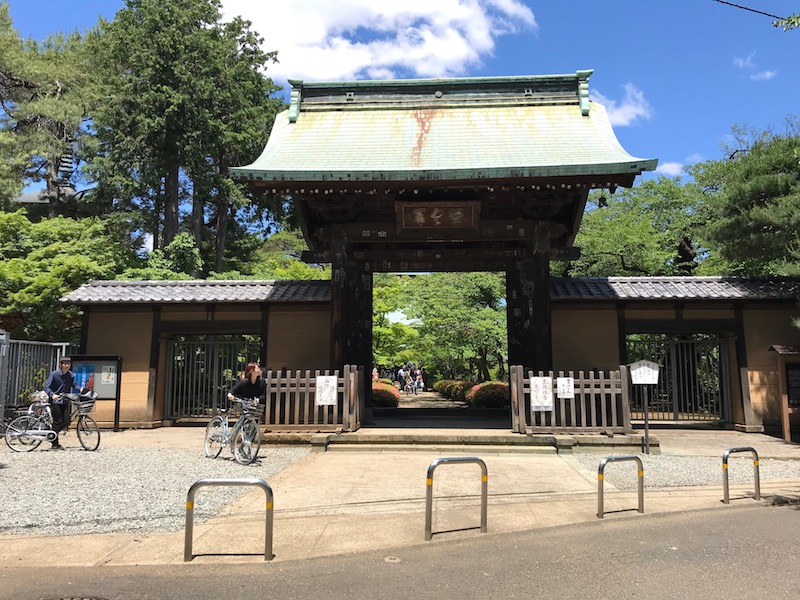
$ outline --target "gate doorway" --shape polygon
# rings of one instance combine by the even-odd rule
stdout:
[[[171,339],[168,346],[165,406],[165,418],[169,420],[201,419],[208,420],[226,392],[239,378],[247,363],[262,357],[260,336],[240,335],[180,335]]]
[[[727,423],[731,421],[730,378],[727,340],[717,335],[700,334],[676,336],[664,334],[636,334],[627,336],[626,340],[628,361],[649,360],[661,364],[661,370],[658,385],[649,387],[649,420],[656,422],[696,422]],[[632,386],[631,399],[631,418],[638,421],[644,418],[643,408],[644,386]]]

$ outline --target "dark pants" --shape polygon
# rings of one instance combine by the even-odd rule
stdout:
[[[51,403],[51,409],[53,420],[53,430],[57,432],[67,428],[69,425],[69,405],[67,400],[60,404],[56,403]],[[57,444],[57,440],[54,444]]]

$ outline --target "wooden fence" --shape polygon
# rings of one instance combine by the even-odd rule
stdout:
[[[629,378],[626,366],[622,365],[619,371],[557,372],[528,371],[526,376],[522,366],[510,366],[510,377],[512,417],[512,430],[521,433],[584,433],[597,432],[632,433],[629,399]],[[551,377],[552,410],[531,410],[531,377]],[[558,378],[574,378],[573,398],[558,397]]]
[[[267,431],[280,432],[306,431],[323,432],[354,431],[360,427],[361,408],[364,404],[363,369],[352,365],[345,365],[341,374],[338,370],[332,371],[267,371],[263,375],[267,385],[267,394],[263,422]],[[336,404],[321,406],[316,404],[316,392],[317,378],[321,375],[336,376]]]

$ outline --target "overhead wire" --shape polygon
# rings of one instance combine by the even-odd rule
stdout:
[[[779,20],[783,20],[786,18],[769,13],[748,7],[723,0],[713,0],[713,1],[730,6],[755,13],[770,17]]]

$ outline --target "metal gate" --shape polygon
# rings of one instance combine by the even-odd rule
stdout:
[[[715,335],[696,334],[679,338],[662,334],[639,334],[627,336],[627,349],[629,362],[645,359],[659,363],[661,367],[658,385],[649,387],[649,419],[653,421],[692,422],[707,421],[724,423],[730,421],[730,379],[727,341]],[[643,419],[644,386],[633,385],[631,395],[631,419]]]
[[[165,408],[166,419],[173,420],[197,418],[210,418],[213,406],[217,405],[224,395],[241,376],[247,363],[251,361],[257,361],[261,355],[261,339],[257,336],[239,336],[235,335],[217,336],[176,336],[168,346]]]
[[[11,339],[6,332],[0,332],[0,422],[6,409],[29,403],[31,393],[42,389],[50,372],[58,368],[59,358],[69,352],[69,342],[41,342]]]

